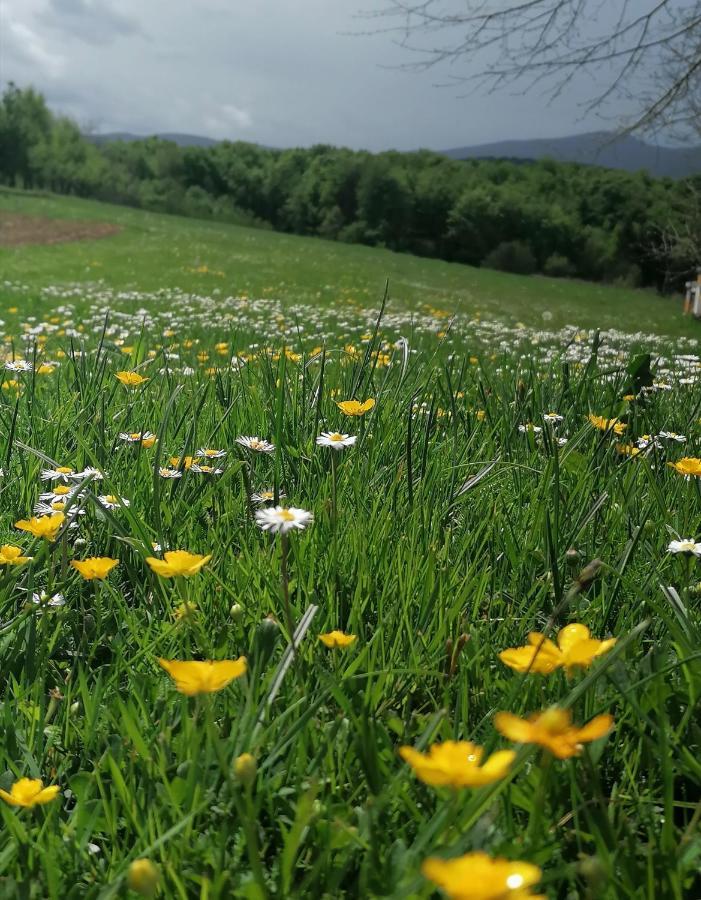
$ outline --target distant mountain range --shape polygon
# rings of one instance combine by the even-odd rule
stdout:
[[[678,178],[701,172],[701,146],[678,148],[652,145],[632,136],[618,137],[614,134],[603,132],[594,132],[558,138],[505,141],[452,149],[443,152],[453,159],[480,159],[495,158],[522,161],[550,158],[563,162],[573,162],[629,171],[647,170],[651,175]]]
[[[558,138],[511,140],[456,148],[439,152],[454,159],[502,159],[521,162],[550,158],[562,162],[572,162],[630,171],[647,170],[651,175],[678,178],[701,172],[701,145],[687,148],[678,148],[652,145],[632,136],[617,137],[614,133],[592,132]],[[153,136],[172,141],[180,146],[211,147],[219,142],[214,139],[197,135],[178,133],[160,133]],[[86,138],[99,145],[112,141],[131,141],[143,139],[147,136],[124,132],[89,134]]]

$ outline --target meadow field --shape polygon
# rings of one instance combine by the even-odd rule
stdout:
[[[27,242],[0,247],[0,314],[5,362],[0,397],[0,662],[3,696],[0,748],[0,898],[83,898],[456,898],[468,900],[701,897],[701,452],[701,362],[698,324],[681,317],[679,301],[622,288],[508,275],[378,250],[151,214],[89,202],[0,192],[0,224],[26,216]],[[53,243],[47,219],[118,226],[111,236]]]

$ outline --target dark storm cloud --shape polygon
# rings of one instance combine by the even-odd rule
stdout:
[[[102,131],[187,132],[221,138],[250,140],[273,146],[307,145],[319,142],[372,149],[429,147],[440,149],[507,138],[558,135],[600,127],[602,123],[591,116],[582,121],[582,105],[592,86],[575,82],[568,94],[549,106],[539,93],[457,96],[456,90],[435,88],[440,73],[399,70],[408,57],[388,34],[349,35],[369,26],[355,17],[355,10],[367,0],[267,0],[49,0],[0,0],[0,80],[33,85],[44,92],[54,108]]]

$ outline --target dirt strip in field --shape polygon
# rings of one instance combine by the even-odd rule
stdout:
[[[117,234],[122,230],[120,226],[105,222],[46,218],[0,211],[0,246],[8,247],[37,244],[52,244],[75,241],[100,239]]]

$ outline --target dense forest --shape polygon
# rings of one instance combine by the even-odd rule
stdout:
[[[159,138],[98,144],[83,136],[74,121],[52,115],[40,93],[10,84],[0,98],[0,183],[76,195],[158,211],[268,227],[298,234],[382,246],[395,250],[516,272],[621,282],[667,290],[678,287],[697,264],[694,241],[674,242],[675,231],[688,230],[701,188],[701,177],[679,181],[594,167],[544,161],[525,164],[494,160],[456,161],[428,151],[370,153],[320,145],[305,149],[274,150],[243,142],[222,142],[210,147],[182,147]]]

